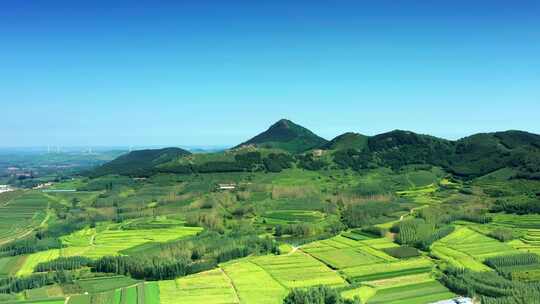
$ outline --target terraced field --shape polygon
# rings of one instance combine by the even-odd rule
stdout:
[[[31,192],[27,192],[17,195],[5,196],[5,200],[0,202],[0,244],[4,243],[15,238],[20,237],[37,227],[47,218],[46,210],[49,204],[49,199],[41,193]]]
[[[425,303],[430,303],[441,300],[453,298],[455,295],[437,281],[432,280],[427,282],[409,284],[395,287],[391,287],[377,290],[376,294],[368,300],[367,304],[402,304]]]
[[[24,262],[19,270],[18,269],[17,275],[21,276],[26,275],[33,273],[34,269],[38,264],[42,262],[46,262],[60,257],[60,249],[52,249],[50,250],[33,253],[24,257]]]
[[[116,255],[124,250],[150,242],[164,242],[196,234],[203,229],[196,227],[174,226],[166,228],[146,229],[132,229],[124,230],[116,225],[111,225],[103,229],[99,229],[89,228],[78,231],[62,238],[62,242],[69,247],[63,250],[64,256],[77,255],[84,255],[91,258],[98,258],[107,255]]]
[[[161,304],[177,304],[181,298],[183,304],[197,304],[201,303],[212,304],[241,303],[227,275],[219,269],[209,271],[200,273],[175,280],[159,281],[159,295]]]
[[[317,242],[312,243],[302,247],[302,251],[307,253],[320,260],[334,269],[342,269],[361,265],[378,263],[390,261],[396,261],[397,259],[388,255],[385,253],[370,246],[364,242],[352,240],[342,236],[338,236],[333,238]]]
[[[283,298],[288,294],[288,289],[279,283],[268,273],[264,269],[248,260],[238,262],[228,263],[221,267],[226,274],[232,281],[238,295],[241,304],[248,304],[252,303],[261,304],[281,304]]]
[[[517,253],[516,249],[509,245],[488,237],[465,227],[460,227],[452,233],[444,238],[438,241],[433,245],[434,253],[440,255],[439,257],[443,259],[447,256],[451,258],[450,261],[459,265],[465,265],[474,269],[481,270],[482,267],[475,263],[472,259],[481,263],[487,258],[499,255],[503,255]]]
[[[296,288],[320,285],[327,285],[335,287],[344,286],[348,285],[346,281],[336,272],[327,267],[326,265],[305,253],[297,251],[296,253],[279,256],[266,256],[253,258],[251,261],[263,269],[280,284],[288,288]]]
[[[20,268],[17,272],[17,275],[27,275],[32,273],[34,269],[39,263],[49,261],[60,257],[79,256],[83,255],[92,258],[98,258],[109,255],[116,255],[121,254],[121,251],[150,242],[164,242],[194,235],[203,230],[198,227],[194,227],[174,226],[169,228],[157,229],[135,229],[123,230],[119,229],[118,225],[111,225],[107,227],[95,228],[87,228],[73,233],[61,238],[62,241],[67,247],[59,249],[54,249],[30,254],[23,257]],[[3,271],[0,263],[0,275]]]
[[[355,282],[360,282],[378,280],[398,277],[408,275],[432,272],[431,271],[433,264],[428,258],[416,258],[399,261],[384,263],[364,265],[346,268],[339,271],[349,280]]]
[[[12,256],[8,257],[0,258],[0,278],[6,276],[15,275],[20,268],[24,263],[25,261],[25,257],[18,256],[10,257]]]
[[[493,223],[500,226],[507,227],[522,229],[540,229],[540,215],[532,214],[523,215],[505,214],[496,214],[493,218]]]
[[[66,304],[146,304],[159,304],[159,290],[157,282],[149,282],[147,283],[140,283],[129,286],[114,289],[117,284],[113,284],[107,291],[91,294],[83,294],[71,296]],[[107,282],[107,279],[103,280]]]
[[[263,216],[268,223],[273,223],[277,224],[301,222],[315,222],[320,221],[324,219],[324,214],[318,211],[298,210],[277,210],[266,212]]]

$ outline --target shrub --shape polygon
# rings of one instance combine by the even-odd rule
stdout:
[[[392,256],[396,258],[407,258],[416,257],[420,255],[420,253],[416,248],[407,246],[401,246],[399,247],[395,247],[387,248],[383,249],[383,251]]]
[[[490,232],[488,235],[502,242],[505,242],[514,239],[514,237],[513,233],[511,229],[501,228],[499,228],[495,230]]]
[[[337,291],[330,288],[326,286],[318,286],[305,289],[294,289],[287,295],[283,301],[283,304],[361,304],[360,300],[357,296],[354,300],[344,299]]]

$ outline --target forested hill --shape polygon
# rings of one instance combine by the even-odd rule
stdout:
[[[353,149],[361,151],[367,148],[368,142],[368,136],[352,132],[348,132],[343,134],[336,137],[320,148],[327,150],[334,150]]]
[[[136,150],[123,155],[95,169],[91,174],[93,176],[100,176],[109,174],[130,175],[144,175],[151,174],[153,170],[152,169],[161,164],[169,162],[183,156],[190,155],[190,152],[180,148],[170,147],[172,148]]]
[[[149,176],[159,172],[179,174],[256,171],[279,172],[284,169],[297,167],[308,170],[318,170],[335,168],[358,170],[386,167],[397,170],[404,166],[416,164],[438,166],[459,177],[474,178],[505,169],[508,176],[517,178],[540,179],[540,135],[519,131],[511,131],[477,134],[454,141],[402,130],[397,130],[369,137],[355,133],[345,133],[328,142],[306,129],[287,120],[281,120],[262,133],[250,140],[228,151],[202,154],[191,154],[187,151],[176,148],[136,151],[125,155],[96,169],[91,175],[98,176],[113,174],[136,176]]]
[[[298,153],[322,146],[327,143],[327,140],[315,134],[309,130],[286,119],[282,119],[274,124],[266,131],[235,147],[236,148],[247,146],[252,146],[264,148],[272,148],[281,149],[293,153]]]
[[[415,164],[426,164],[439,166],[456,175],[469,178],[482,176],[504,168],[511,168],[517,177],[538,179],[540,168],[540,135],[519,131],[511,131],[477,134],[454,141],[447,140],[427,135],[418,134],[408,131],[396,130],[367,138],[367,148],[362,150],[346,147],[334,152],[334,161],[344,167],[350,167],[357,170],[383,166],[398,169],[404,165]]]

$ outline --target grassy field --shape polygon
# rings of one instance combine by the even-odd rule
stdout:
[[[264,269],[248,260],[243,260],[243,261],[228,263],[221,267],[226,274],[231,280],[237,292],[241,304],[248,304],[252,303],[257,304],[281,304],[288,291],[286,287],[283,286],[279,283],[267,272]]]
[[[481,262],[487,258],[498,255],[501,255],[517,253],[516,249],[509,245],[491,238],[465,227],[460,227],[451,234],[436,242],[435,245],[439,251],[443,248],[443,250],[450,251],[450,249],[473,258]]]
[[[22,266],[24,264],[26,257],[22,256],[15,256],[11,257],[8,257],[0,258],[0,278],[6,276],[15,275]]]
[[[38,264],[42,262],[46,262],[60,257],[60,249],[52,249],[50,250],[33,253],[25,257],[24,262],[21,267],[17,272],[18,276],[27,275],[33,273],[34,269]]]
[[[274,211],[269,211],[263,214],[263,216],[267,222],[279,224],[282,223],[311,222],[315,222],[320,221],[324,219],[324,214],[318,211],[300,210],[278,210]]]
[[[372,264],[390,261],[396,261],[396,259],[362,241],[357,241],[341,236],[337,236],[333,238],[312,243],[302,247],[302,251],[303,251],[322,261],[334,269],[342,269],[361,265]]]
[[[47,216],[46,210],[49,205],[49,199],[41,193],[28,191],[17,195],[2,195],[3,199],[0,203],[0,244],[24,235],[33,229],[38,227],[46,220]]]
[[[332,286],[343,286],[347,285],[346,281],[336,272],[327,267],[326,265],[305,253],[298,251],[292,254],[277,256],[266,256],[254,258],[252,262],[264,269],[272,277],[280,284],[288,288],[305,287],[318,285],[322,284]]]
[[[378,289],[375,295],[368,300],[367,304],[423,304],[432,303],[441,300],[450,299],[456,296],[437,281],[433,280],[432,281],[426,282],[409,284],[401,286]]]
[[[189,276],[175,280],[163,281],[159,281],[159,295],[161,304],[177,304],[181,298],[182,303],[189,304],[200,304],[198,303],[213,304],[240,303],[237,295],[230,281],[224,272],[220,269],[217,269]]]
[[[82,255],[93,258],[98,258],[107,255],[118,255],[121,251],[147,243],[156,242],[164,242],[181,238],[196,234],[202,230],[200,227],[188,227],[177,225],[171,225],[166,228],[140,229],[136,226],[130,226],[124,223],[124,227],[118,224],[111,224],[101,227],[89,229],[89,228],[78,231],[62,238],[62,242],[69,247],[63,250],[66,256],[73,255]]]
[[[340,270],[340,271],[348,280],[356,282],[379,280],[415,274],[431,272],[433,264],[428,258],[415,258],[406,260],[386,263],[373,264],[351,267]]]
[[[113,277],[107,277],[97,278],[78,280],[77,284],[84,292],[93,293],[99,293],[104,291],[113,290],[121,287],[125,287],[134,285],[138,283],[138,281],[128,277],[120,276],[115,276]]]

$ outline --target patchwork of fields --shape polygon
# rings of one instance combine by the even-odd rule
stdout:
[[[0,275],[17,267],[16,275],[26,275],[31,274],[39,263],[49,261],[59,257],[84,256],[92,258],[99,258],[104,256],[117,255],[122,254],[121,251],[126,250],[141,245],[154,242],[164,242],[178,239],[197,234],[203,229],[199,227],[171,226],[167,228],[145,229],[131,229],[123,230],[118,224],[111,224],[106,226],[95,228],[88,228],[77,231],[61,238],[62,242],[66,247],[59,249],[54,249],[33,253],[22,257],[17,261],[13,261],[6,259],[0,259]],[[14,264],[11,268],[6,266],[2,267],[3,264],[9,265]]]
[[[432,247],[432,252],[439,258],[457,267],[463,267],[478,271],[490,271],[491,269],[482,263],[487,258],[499,255],[507,255],[519,252],[510,245],[498,241],[465,227],[460,227],[451,234],[436,242]]]
[[[15,194],[10,194],[6,193],[2,194],[0,204],[0,244],[24,235],[33,229],[41,225],[47,217],[47,210],[49,203],[49,199],[43,194],[34,192],[20,193],[16,192]]]

